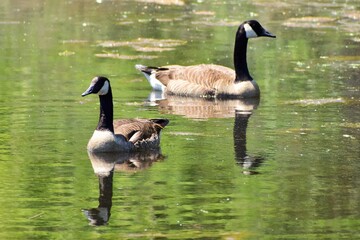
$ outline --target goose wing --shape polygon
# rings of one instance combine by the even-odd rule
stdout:
[[[159,135],[160,131],[170,122],[166,119],[120,119],[113,122],[115,134],[124,136],[127,140],[135,144],[136,142],[148,139],[155,135]]]
[[[162,67],[156,70],[156,78],[167,87],[170,81],[179,80],[185,81],[206,87],[213,87],[217,81],[223,81],[229,84],[233,83],[235,79],[235,73],[232,69],[220,65],[208,64],[200,64],[202,65],[184,66],[179,66],[177,65]]]
[[[235,71],[229,68],[223,66],[210,64],[201,64],[203,65],[183,66],[172,66],[162,67],[156,70],[155,77],[157,79],[164,85],[167,87],[167,91],[175,94],[188,95],[203,95],[205,96],[214,95],[216,90],[223,86],[231,85],[234,81],[236,76]]]

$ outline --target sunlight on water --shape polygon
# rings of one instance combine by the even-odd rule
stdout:
[[[318,1],[312,2],[290,1],[167,1],[115,1],[111,0],[83,1],[5,1],[0,2],[1,81],[0,96],[0,163],[2,187],[0,191],[0,239],[258,239],[359,239],[359,142],[360,134],[359,65],[360,14],[357,1]],[[278,37],[272,41],[249,39],[247,56],[250,72],[261,88],[261,100],[223,100],[176,97],[153,92],[145,78],[134,67],[136,63],[151,66],[215,63],[233,68],[233,49],[236,29],[245,19],[256,19]],[[115,118],[169,118],[171,123],[163,130],[160,151],[131,154],[87,154],[86,145],[98,121],[99,107],[97,98],[82,99],[81,94],[95,75],[105,75],[112,79]]]

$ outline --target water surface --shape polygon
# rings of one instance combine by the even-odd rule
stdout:
[[[7,0],[0,3],[1,84],[0,93],[0,156],[1,182],[0,217],[0,239],[290,239],[359,239],[360,217],[359,140],[360,119],[359,82],[360,52],[360,14],[358,1],[336,1],[318,0],[314,2],[284,1],[171,1],[73,1]],[[247,19],[258,19],[266,29],[277,35],[276,39],[254,39],[249,40],[248,59],[250,71],[261,87],[261,101],[210,101],[172,97],[155,103],[147,102],[151,89],[142,75],[133,66],[138,63],[150,65],[214,63],[232,67],[232,53],[237,25]],[[107,75],[112,83],[116,118],[144,117],[148,118],[165,117],[171,121],[163,132],[160,152],[142,156],[94,156],[87,155],[86,144],[96,125],[99,104],[96,96],[80,98],[94,75]]]

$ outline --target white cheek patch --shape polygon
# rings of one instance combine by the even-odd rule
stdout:
[[[107,81],[105,81],[103,86],[98,93],[98,95],[106,95],[108,93],[109,89],[109,82]]]
[[[258,36],[251,26],[247,23],[245,25],[244,23],[244,28],[246,33],[246,37],[249,38],[254,38],[258,37]]]

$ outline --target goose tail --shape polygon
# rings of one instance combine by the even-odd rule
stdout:
[[[153,71],[159,69],[158,67],[154,67],[142,65],[140,64],[136,64],[135,67],[138,71],[142,72],[142,73],[150,75]]]
[[[167,119],[151,119],[149,120],[157,124],[158,124],[163,128],[168,125],[170,121]]]
[[[138,64],[136,64],[135,67],[137,70],[145,74],[145,73],[149,75],[151,74],[152,69],[144,65]]]
[[[139,64],[136,64],[135,67],[138,71],[142,72],[154,90],[162,91],[166,88],[165,87],[156,77],[156,72],[159,71],[167,69],[168,68],[157,67],[147,66]]]
[[[158,71],[169,70],[169,68],[165,67],[159,67],[151,66],[147,66],[139,64],[136,64],[135,67],[137,70],[150,75],[154,71]]]

